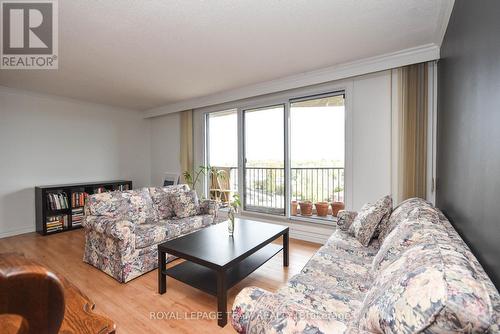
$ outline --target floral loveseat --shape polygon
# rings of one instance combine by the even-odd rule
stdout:
[[[299,273],[291,278],[286,286],[274,293],[255,287],[245,288],[237,295],[233,306],[232,325],[240,333],[500,333],[500,295],[474,256],[442,213],[424,200],[414,198],[401,203],[388,217],[378,239],[373,239],[367,247],[361,245],[347,230],[357,213],[343,212],[339,227]]]
[[[146,188],[128,191],[118,191],[91,195],[86,203],[83,224],[85,231],[85,249],[83,261],[90,264],[111,276],[120,282],[126,282],[158,267],[157,244],[192,232],[222,221],[217,216],[217,207],[214,201],[207,200],[199,202],[194,191],[190,191],[188,185],[179,185],[160,188]],[[168,257],[169,261],[174,257]]]

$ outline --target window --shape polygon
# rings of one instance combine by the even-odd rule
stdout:
[[[344,182],[345,118],[344,99],[343,95],[338,95],[292,101],[290,105],[290,161],[291,171],[290,176],[291,198],[291,205],[297,206],[296,202],[309,201],[313,204],[320,202],[344,202]],[[314,209],[312,213],[315,217],[322,219],[333,219],[331,212],[318,212]],[[305,215],[299,210],[296,214],[294,209],[292,214]]]
[[[297,219],[328,222],[333,219],[331,208],[325,203],[344,202],[345,136],[345,95],[343,91],[307,97],[290,96],[264,107],[259,105],[206,114],[206,132],[207,138],[206,161],[211,166],[226,171],[228,176],[227,180],[218,184],[209,181],[208,191],[213,198],[218,191],[222,196],[223,201],[236,192],[240,193],[244,210],[254,212],[284,216]],[[312,212],[302,212],[298,207],[298,202],[312,202]],[[238,176],[242,177],[242,182],[238,182]],[[317,210],[315,203],[323,210]]]
[[[220,177],[207,176],[208,190],[210,198],[220,198],[225,205],[231,199],[233,194],[237,192],[238,186],[238,116],[236,109],[211,113],[207,115],[206,120],[207,138],[206,159],[207,165],[214,167],[220,171]]]
[[[244,110],[244,131],[245,135],[244,146],[245,157],[244,172],[245,177],[244,190],[244,210],[253,211],[281,215],[285,214],[284,146],[284,105],[277,105],[263,108]]]

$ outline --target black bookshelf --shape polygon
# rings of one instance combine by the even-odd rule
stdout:
[[[39,186],[35,187],[36,228],[37,232],[43,235],[47,235],[81,228],[81,222],[86,196],[101,192],[124,190],[132,190],[132,181],[120,180],[114,181],[79,183]]]

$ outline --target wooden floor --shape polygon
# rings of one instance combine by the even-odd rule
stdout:
[[[54,271],[65,276],[96,303],[96,312],[106,315],[117,323],[117,333],[235,333],[230,323],[223,328],[218,327],[215,319],[185,319],[185,315],[190,316],[191,312],[204,312],[205,317],[216,311],[216,298],[168,277],[168,289],[166,294],[160,296],[157,292],[157,274],[156,269],[123,285],[112,278],[82,261],[84,242],[84,237],[82,229],[43,237],[34,233],[0,239],[0,253],[9,252],[17,252],[34,259]],[[282,256],[281,252],[245,279],[231,289],[228,294],[228,311],[237,293],[243,288],[249,286],[256,286],[272,291],[284,285],[291,276],[299,272],[320,245],[290,238],[290,265],[287,269],[282,266]],[[175,312],[168,315],[179,314],[183,319],[150,319],[153,312],[157,318],[162,316],[163,312]]]

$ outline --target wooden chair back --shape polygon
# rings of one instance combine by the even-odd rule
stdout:
[[[33,261],[16,254],[2,254],[0,257],[0,312],[3,316],[5,326],[14,326],[19,320],[20,332],[26,332],[26,325],[28,333],[57,333],[62,323],[64,317],[65,307],[64,289],[62,284],[55,274]],[[0,328],[1,333],[5,333],[4,329]],[[22,317],[21,321],[18,317]]]

